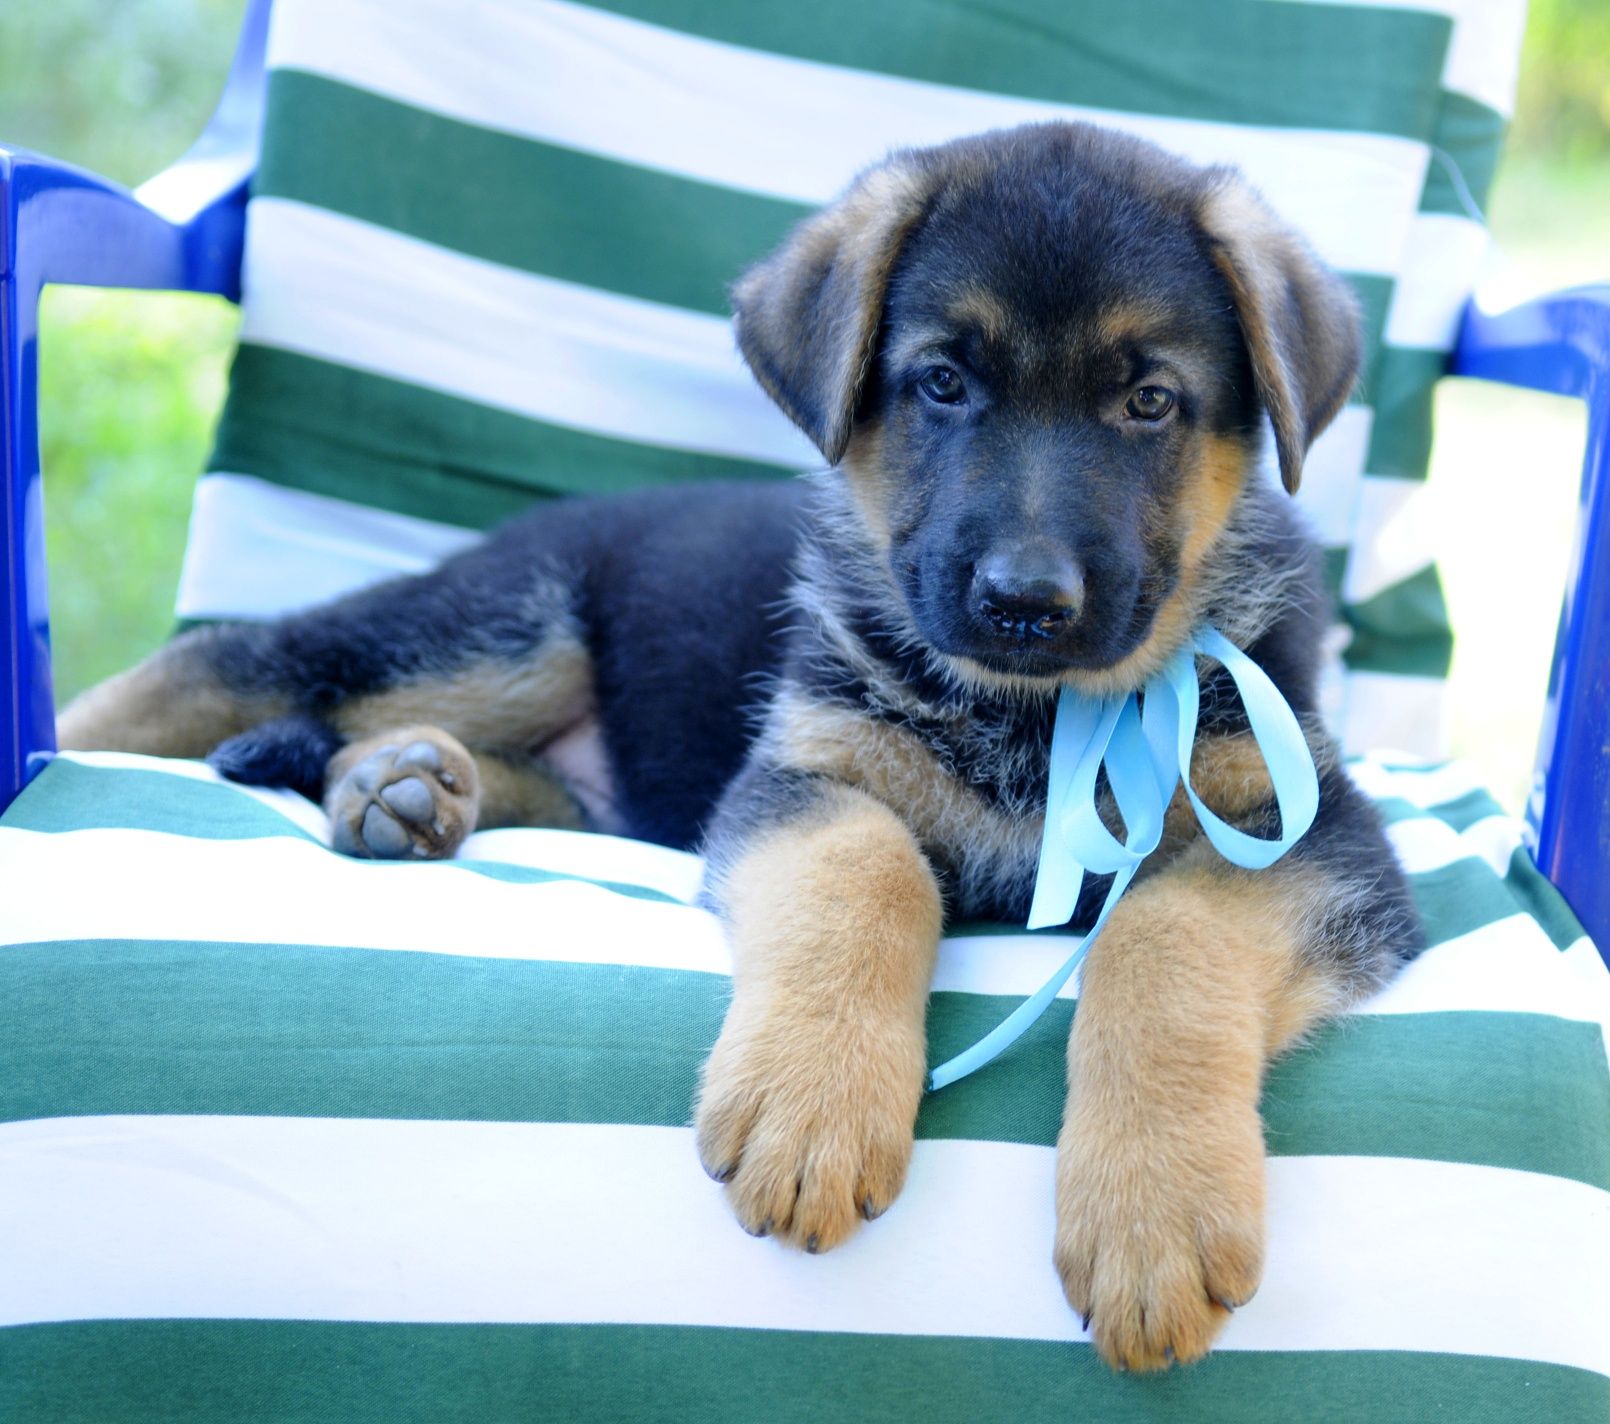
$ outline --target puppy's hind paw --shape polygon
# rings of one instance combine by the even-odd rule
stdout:
[[[479,799],[478,780],[473,758],[454,738],[436,729],[406,729],[401,733],[371,739],[346,749],[332,766],[332,783],[324,804],[331,820],[332,847],[346,855],[374,859],[438,859],[452,856],[475,826]]]

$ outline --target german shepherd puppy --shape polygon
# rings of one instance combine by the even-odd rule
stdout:
[[[368,857],[449,857],[475,825],[587,825],[704,851],[734,954],[734,996],[696,1103],[697,1150],[745,1229],[818,1252],[892,1204],[906,1174],[925,1071],[924,1003],[946,917],[1023,920],[1035,877],[1057,689],[1104,694],[1138,689],[1200,625],[1211,622],[1262,665],[1305,725],[1322,784],[1317,821],[1273,868],[1249,873],[1220,859],[1177,798],[1163,845],[1114,913],[1084,968],[1058,1159],[1055,1268],[1107,1361],[1138,1370],[1197,1359],[1261,1278],[1264,1184],[1259,1088],[1270,1057],[1383,981],[1420,942],[1411,901],[1373,810],[1341,770],[1314,706],[1325,602],[1313,543],[1257,463],[1268,422],[1286,491],[1297,487],[1307,446],[1343,406],[1360,363],[1356,315],[1348,291],[1230,169],[1197,169],[1143,142],[1088,126],[1050,123],[894,154],[736,284],[737,343],[764,389],[820,449],[829,469],[791,486],[712,485],[541,507],[425,576],[393,581],[271,625],[205,627],[73,703],[61,720],[63,745],[212,757],[227,774],[322,795],[338,849]],[[1224,671],[1203,659],[1195,783],[1220,815],[1257,834],[1279,826],[1269,780]]]

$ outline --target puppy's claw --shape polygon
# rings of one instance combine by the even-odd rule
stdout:
[[[805,1249],[808,1254],[818,1254],[820,1250],[819,1236],[816,1234],[812,1234],[808,1238],[805,1244]]]

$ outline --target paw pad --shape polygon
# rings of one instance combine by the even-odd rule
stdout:
[[[455,745],[445,748],[426,740],[415,740],[400,748],[394,743],[381,745],[355,764],[333,788],[325,802],[332,821],[332,844],[336,850],[354,857],[380,859],[435,858],[450,857],[474,827],[476,808],[474,768],[468,754]]]

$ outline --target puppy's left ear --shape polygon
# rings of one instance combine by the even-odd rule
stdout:
[[[1258,394],[1273,426],[1282,481],[1289,493],[1297,490],[1307,449],[1344,406],[1360,369],[1361,343],[1358,307],[1349,287],[1321,263],[1304,240],[1278,218],[1233,168],[1210,170],[1198,201],[1197,218],[1209,238],[1214,260],[1228,281],[1250,357]]]
[[[899,154],[862,174],[839,201],[797,226],[780,249],[744,274],[732,291],[739,349],[765,391],[817,446],[830,464],[837,464],[848,445],[855,412],[875,348],[888,282],[903,242],[921,218],[934,185],[933,170],[913,154]]]

